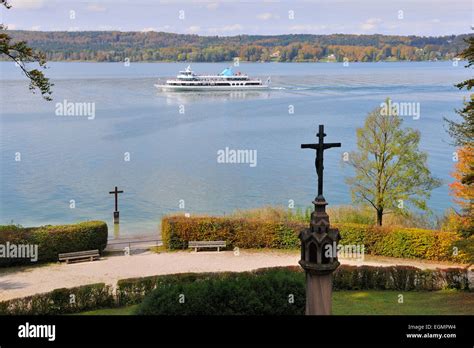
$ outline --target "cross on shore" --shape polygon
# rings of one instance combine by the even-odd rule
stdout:
[[[125,191],[121,190],[118,190],[117,186],[116,185],[114,191],[110,191],[109,194],[114,194],[115,196],[115,212],[118,212],[118,195],[119,193],[123,193]]]
[[[316,171],[318,178],[318,193],[317,200],[323,199],[323,169],[324,171],[323,160],[324,150],[334,147],[341,147],[341,143],[324,143],[324,138],[326,135],[324,132],[324,125],[319,125],[319,131],[316,136],[319,140],[317,144],[301,144],[302,149],[308,148],[316,150],[316,157],[315,161]]]

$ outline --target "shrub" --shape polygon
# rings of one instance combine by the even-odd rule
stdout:
[[[300,246],[300,241],[298,237],[297,233],[294,232],[298,230],[297,225],[279,224],[274,245],[274,247],[282,249],[291,249],[296,248]]]
[[[224,277],[212,277],[205,281],[193,282],[186,282],[171,284],[165,288],[157,288],[149,295],[137,309],[136,314],[185,315],[303,315],[305,304],[305,290],[302,275],[288,270],[276,269],[257,274],[253,273],[239,273]],[[179,299],[184,300],[184,305]],[[288,296],[292,296],[293,302]]]
[[[447,272],[442,273],[443,276],[441,280],[444,287],[442,288],[463,290],[470,289],[469,284],[469,279],[467,275],[466,270],[462,269],[451,269]]]
[[[389,268],[391,276],[391,280],[393,281],[393,286],[395,290],[409,291],[415,289],[415,279],[417,271],[420,271],[417,268],[408,266],[401,266],[399,267],[391,267]]]
[[[463,260],[467,263],[472,264],[474,263],[474,235],[472,235],[472,236],[458,240],[454,243],[454,247],[455,247],[459,254],[459,258]]]
[[[374,267],[370,266],[350,266],[344,265],[335,270],[333,283],[336,290],[374,290],[429,291],[452,288],[462,290],[470,290],[469,285],[468,274],[466,269],[456,268],[429,270],[424,270],[409,266]]]
[[[452,209],[446,212],[441,223],[442,223],[442,230],[456,231],[461,237],[467,238],[474,235],[474,215],[471,207],[471,211],[470,215],[468,210],[463,214],[461,214]]]
[[[69,225],[60,225],[54,226],[50,225],[38,227],[23,228],[14,225],[0,226],[0,244],[6,245],[7,241],[11,244],[38,245],[38,262],[57,261],[59,253],[63,253],[97,249],[101,252],[104,250],[107,244],[108,232],[107,223],[99,221],[92,221]],[[30,259],[12,258],[0,258],[0,266],[7,266],[19,264],[31,264]]]
[[[407,258],[416,258],[432,260],[466,262],[466,258],[462,254],[456,255],[452,252],[454,244],[459,238],[456,233],[411,228],[393,227],[382,227],[352,224],[334,224],[340,231],[343,244],[363,244],[366,253],[374,255]]]
[[[182,273],[180,274],[162,275],[137,278],[124,279],[117,282],[116,296],[118,305],[123,306],[140,303],[145,296],[158,287],[165,288],[171,284],[191,282],[216,277],[217,273]],[[220,277],[224,273],[218,273]]]
[[[225,240],[229,248],[237,247],[244,248],[298,248],[300,243],[297,237],[300,230],[307,227],[306,223],[295,221],[279,221],[225,217],[195,217],[169,216],[162,219],[162,238],[165,247],[169,249],[185,249],[189,240]],[[454,252],[454,245],[461,238],[455,233],[412,228],[394,227],[382,227],[350,223],[334,223],[333,226],[339,229],[342,239],[340,244],[349,245],[363,245],[365,253],[376,255],[392,257],[415,258],[444,261],[469,262],[468,251],[473,248],[465,244],[458,256]],[[474,244],[474,240],[470,240],[470,245]]]
[[[288,246],[289,239],[279,240],[278,236],[289,232],[282,230],[290,228],[294,234],[296,230],[289,225],[285,226],[280,222],[252,220],[237,218],[209,217],[198,217],[190,218],[175,216],[163,218],[162,227],[162,234],[163,244],[170,249],[186,249],[189,240],[226,240],[229,248],[237,247],[244,248],[270,248],[282,245]],[[297,238],[293,238],[293,241],[300,243]],[[296,244],[289,247],[297,247],[298,244]]]
[[[114,305],[114,298],[110,286],[103,283],[97,283],[68,289],[64,288],[56,289],[51,292],[0,302],[0,315],[51,315],[72,313],[101,308],[110,307]]]

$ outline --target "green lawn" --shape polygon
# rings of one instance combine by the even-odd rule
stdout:
[[[340,291],[334,292],[333,301],[333,313],[340,315],[352,315],[356,314],[367,315],[461,315],[474,314],[474,293],[470,292],[451,290],[441,290],[443,291],[423,292],[418,292],[412,291],[408,292],[388,291]],[[400,293],[403,297],[403,303],[398,302]]]
[[[134,310],[139,305],[132,305],[130,306],[123,307],[117,308],[113,308],[101,309],[97,310],[78,313],[80,315],[132,315]]]
[[[449,290],[425,292],[370,291],[336,291],[333,295],[333,314],[338,315],[434,315],[446,315],[450,314],[455,315],[474,315],[474,293],[461,291]],[[80,313],[80,315],[132,315],[137,305],[110,309],[102,309]],[[399,303],[399,294],[403,295],[403,303]]]

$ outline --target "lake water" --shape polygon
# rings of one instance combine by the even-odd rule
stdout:
[[[390,96],[395,102],[420,102],[421,118],[404,117],[404,125],[421,131],[421,149],[429,153],[429,165],[433,174],[444,181],[443,186],[433,191],[429,207],[438,214],[452,205],[447,186],[453,166],[453,148],[444,129],[443,117],[455,118],[454,109],[459,108],[466,93],[452,86],[473,74],[461,61],[457,67],[450,62],[351,63],[346,67],[338,63],[246,63],[235,69],[263,78],[271,75],[272,89],[264,92],[159,93],[152,84],[174,75],[187,64],[175,63],[133,63],[127,67],[120,63],[49,63],[48,75],[54,83],[54,102],[47,102],[28,91],[27,83],[13,63],[1,62],[1,74],[0,157],[0,225],[12,222],[26,226],[44,224],[71,223],[83,220],[98,219],[108,221],[112,237],[151,234],[158,230],[159,219],[165,214],[177,212],[223,214],[242,209],[271,205],[287,206],[290,199],[299,207],[308,207],[315,195],[314,151],[300,149],[300,143],[314,142],[317,126],[324,123],[328,142],[342,142],[342,147],[328,150],[325,155],[325,197],[331,205],[350,204],[351,198],[343,179],[352,172],[342,165],[342,153],[356,149],[355,129],[362,126],[367,114]],[[217,163],[217,151],[227,148],[257,150],[257,165]],[[95,118],[56,116],[56,104],[65,101],[95,103]],[[115,186],[125,191],[119,199],[121,219],[120,232],[112,227],[113,196],[108,193]],[[225,68],[225,63],[196,63],[191,66],[196,73],[216,73]],[[184,210],[178,205],[184,200]]]

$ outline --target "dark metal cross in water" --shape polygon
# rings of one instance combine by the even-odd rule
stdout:
[[[341,147],[341,143],[324,143],[324,138],[326,135],[324,132],[324,125],[319,125],[319,131],[316,136],[318,137],[319,142],[316,144],[302,144],[301,147],[303,149],[308,148],[316,150],[316,157],[315,161],[316,171],[318,178],[318,195],[317,199],[323,199],[323,172],[324,168],[323,163],[323,158],[324,150],[334,147]]]
[[[110,191],[109,194],[114,194],[115,196],[115,212],[119,211],[118,210],[118,195],[119,193],[123,193],[125,191],[121,190],[119,191],[117,187],[118,186],[115,186],[115,190],[114,191]]]

